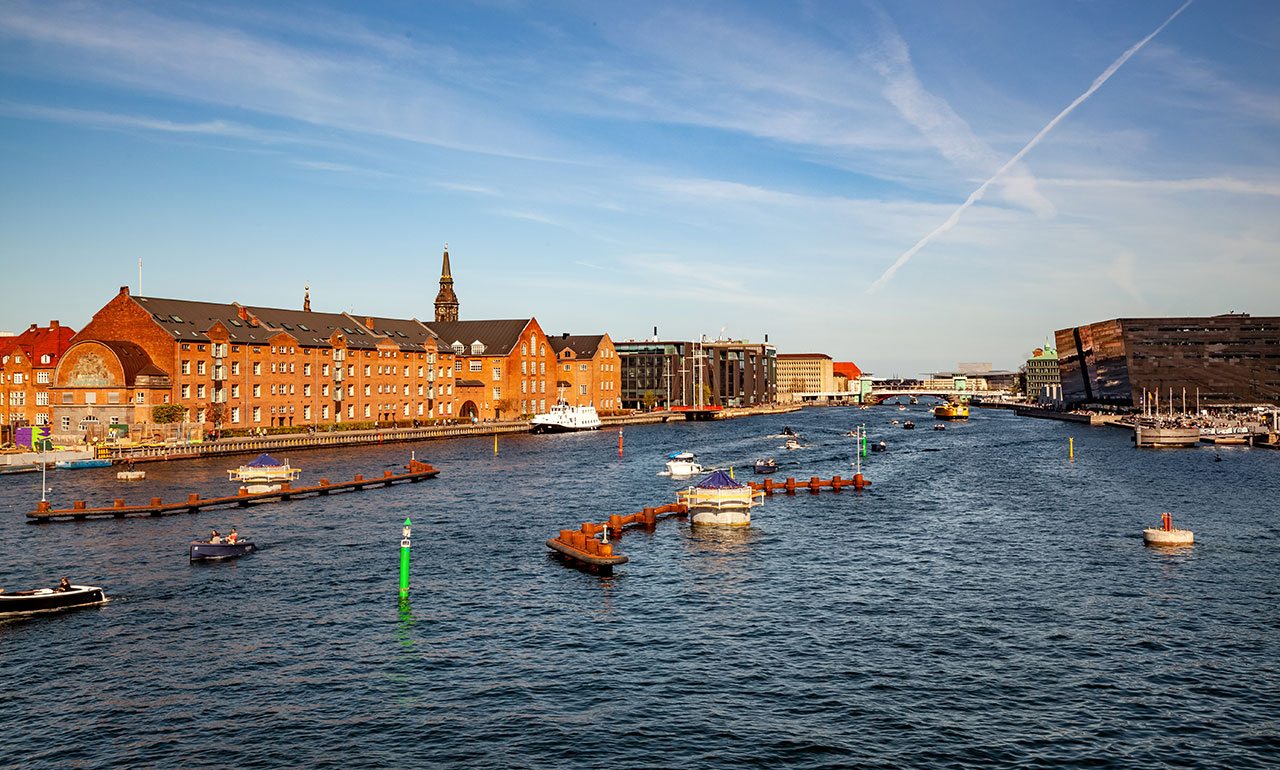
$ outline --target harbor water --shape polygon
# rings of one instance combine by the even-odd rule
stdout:
[[[262,506],[151,518],[32,524],[24,517],[40,498],[40,474],[0,477],[0,586],[9,591],[70,581],[104,587],[112,601],[94,608],[0,620],[2,767],[244,767],[659,768],[1274,767],[1280,756],[1280,452],[1234,447],[1136,451],[1126,431],[972,409],[972,418],[936,432],[926,405],[908,408],[813,408],[786,415],[626,428],[622,458],[616,432],[515,437],[483,438],[307,452],[288,457],[305,484],[399,469],[413,452],[442,471],[436,480]],[[707,468],[732,466],[742,480],[758,457],[778,460],[777,480],[854,475],[855,439],[842,435],[863,422],[889,449],[862,460],[869,489],[769,497],[748,528],[717,531],[670,519],[614,542],[631,561],[606,578],[563,565],[543,544],[560,530],[670,502],[687,482],[658,475],[671,451],[692,450]],[[234,493],[225,472],[237,459],[147,464],[145,483],[116,482],[114,468],[49,472],[53,507]],[[261,549],[254,555],[214,564],[189,564],[187,542],[233,526]],[[1144,548],[1140,532],[1166,513],[1196,533],[1196,546],[1177,549]],[[413,523],[409,601],[397,602],[401,524]],[[784,424],[801,434],[802,449],[782,450]],[[914,419],[914,432],[890,423]]]

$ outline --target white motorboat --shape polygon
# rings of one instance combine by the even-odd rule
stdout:
[[[230,479],[244,484],[248,493],[253,494],[276,491],[281,488],[281,484],[296,480],[301,471],[290,467],[288,462],[281,463],[263,452],[251,462],[236,469],[228,471]]]
[[[535,415],[531,421],[531,432],[536,433],[568,432],[600,429],[602,423],[593,405],[581,406],[570,405],[561,398],[551,405],[547,413]]]
[[[684,451],[670,454],[666,465],[667,473],[671,476],[691,476],[702,472],[703,468],[696,460],[696,455],[690,452]]]
[[[722,470],[718,470],[696,485],[678,493],[677,500],[680,504],[688,506],[691,524],[700,525],[745,526],[750,524],[750,508],[763,504],[765,493],[761,490],[754,490],[748,485],[739,483]]]
[[[793,450],[801,448],[800,442],[794,437],[788,437],[783,447],[788,450]]]

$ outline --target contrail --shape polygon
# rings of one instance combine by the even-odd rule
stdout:
[[[967,198],[943,223],[923,238],[901,256],[868,288],[867,293],[871,293],[884,286],[903,265],[935,237],[953,227],[959,220],[964,211],[984,196],[988,187],[996,181],[1009,169],[1017,163],[1045,137],[1052,129],[1107,81],[1115,72],[1189,6],[1193,0],[1187,1],[1151,33],[1126,51],[1095,79],[1089,88],[1043,127],[1031,140]]]

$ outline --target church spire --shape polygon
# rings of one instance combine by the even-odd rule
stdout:
[[[435,322],[441,322],[458,321],[459,300],[454,292],[448,251],[448,244],[446,243],[443,257],[442,272],[440,280],[440,288],[435,303]]]
[[[303,308],[304,312],[310,312],[309,286],[309,282],[306,282],[304,290],[304,303]]]

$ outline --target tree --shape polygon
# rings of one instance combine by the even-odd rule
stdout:
[[[709,405],[713,404],[714,398],[714,393],[710,385],[704,383],[702,386],[702,403],[705,405]]]
[[[181,422],[185,417],[187,411],[186,407],[176,404],[157,404],[152,407],[151,414],[152,422],[160,424],[169,424]]]
[[[657,396],[652,390],[644,391],[641,401],[645,409],[652,409],[658,400]]]
[[[503,412],[513,412],[516,408],[516,402],[514,398],[509,397],[505,397],[495,402],[496,415],[497,419],[501,419]]]
[[[226,418],[226,408],[225,404],[218,402],[207,405],[205,413],[207,420],[213,424],[215,430],[219,430]]]

